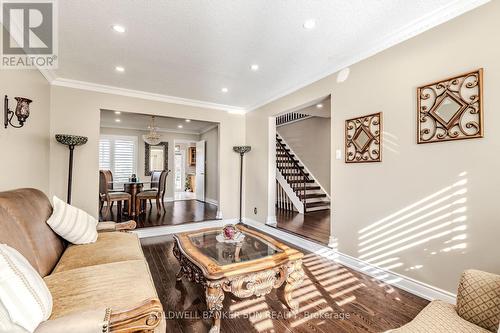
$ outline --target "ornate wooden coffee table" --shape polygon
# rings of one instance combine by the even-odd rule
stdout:
[[[240,298],[269,294],[273,288],[279,288],[279,295],[282,301],[293,311],[298,310],[298,303],[292,299],[292,291],[302,283],[304,274],[302,268],[302,253],[283,244],[268,236],[247,228],[241,225],[237,225],[237,229],[246,235],[240,244],[219,243],[215,237],[222,231],[219,227],[174,235],[175,239],[173,253],[179,262],[181,267],[176,280],[180,280],[184,277],[205,287],[206,300],[208,309],[212,313],[214,320],[210,333],[219,332],[224,296],[224,292],[231,293]]]

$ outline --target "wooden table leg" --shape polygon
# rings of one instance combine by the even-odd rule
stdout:
[[[289,309],[293,312],[298,311],[299,305],[297,301],[293,300],[292,296],[292,292],[302,284],[304,276],[304,273],[302,268],[302,264],[301,260],[298,260],[289,264],[287,275],[284,286],[279,289],[279,296],[282,302],[287,305]]]
[[[213,317],[213,324],[209,332],[210,333],[219,333],[221,324],[221,311],[223,307],[224,293],[220,284],[220,282],[213,282],[207,281],[206,290],[206,301],[208,309]]]

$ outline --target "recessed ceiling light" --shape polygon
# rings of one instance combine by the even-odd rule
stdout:
[[[251,70],[254,71],[258,71],[259,69],[259,65],[257,64],[252,64],[250,67]]]
[[[120,111],[116,111],[114,112],[116,115],[120,115],[122,113]]]
[[[226,93],[228,92],[228,88],[224,87],[221,89],[221,92]]]
[[[125,68],[121,66],[116,66],[115,69],[117,72],[124,72],[125,70]]]
[[[310,30],[314,29],[316,25],[316,21],[313,19],[309,19],[304,22],[303,27],[308,30]]]
[[[189,123],[190,122],[192,121],[189,119],[184,120]]]
[[[180,128],[183,128],[183,125],[179,125],[176,127]]]
[[[323,104],[320,103],[315,106],[320,109],[323,108]]]
[[[116,122],[118,123],[122,121],[119,119],[115,119],[115,123]]]
[[[119,33],[124,33],[126,30],[124,26],[120,25],[113,25],[112,27],[114,31],[115,31]]]

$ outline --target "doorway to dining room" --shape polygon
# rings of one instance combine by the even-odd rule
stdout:
[[[219,202],[219,123],[189,119],[155,116],[111,110],[101,110],[99,154],[100,184],[99,188],[100,220],[125,221],[131,219],[135,220],[139,228],[143,228],[205,221],[217,219]]]

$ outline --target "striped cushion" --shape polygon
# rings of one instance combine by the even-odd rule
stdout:
[[[7,323],[7,318],[6,314],[0,315],[2,321],[2,326],[10,327],[10,331],[19,326],[29,332],[33,332],[41,322],[46,320],[50,317],[52,310],[52,297],[50,292],[45,283],[38,273],[22,255],[14,249],[4,244],[0,244],[0,301],[2,305],[6,310],[12,323]]]
[[[66,240],[74,244],[82,244],[93,243],[97,240],[98,234],[96,228],[98,221],[93,217],[82,210],[68,204],[54,196],[53,199],[53,207],[54,205],[53,213],[47,221],[47,223],[54,231],[56,233]]]

